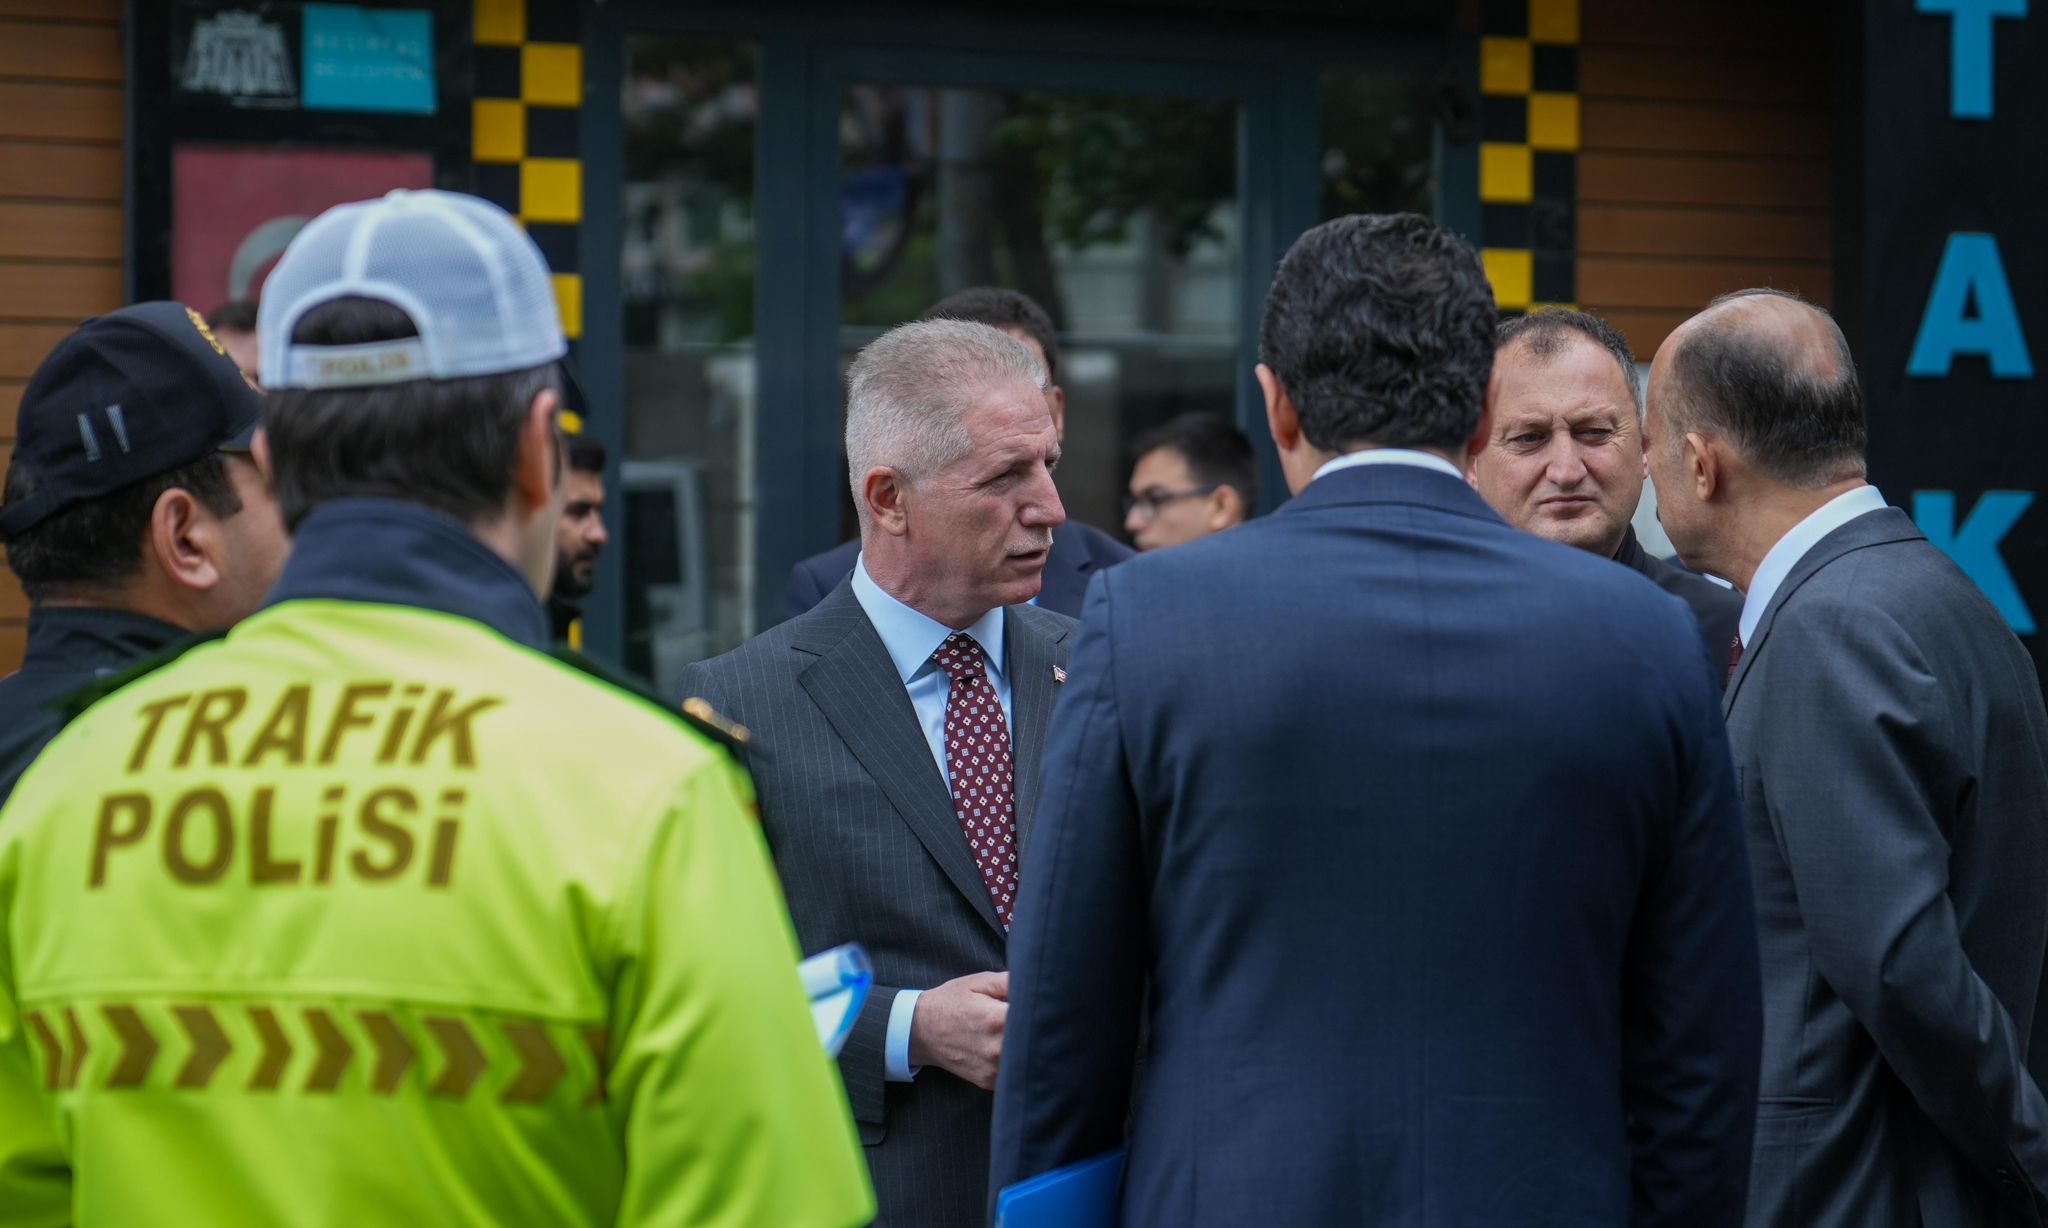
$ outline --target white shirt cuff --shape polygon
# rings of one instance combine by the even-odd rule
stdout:
[[[886,1036],[885,1053],[885,1070],[887,1081],[911,1082],[921,1068],[910,1066],[909,1055],[910,1041],[915,1005],[922,990],[899,990],[892,1003]]]

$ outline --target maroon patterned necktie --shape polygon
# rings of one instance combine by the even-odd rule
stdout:
[[[955,631],[935,651],[933,660],[951,677],[945,712],[945,751],[953,806],[1005,931],[1011,924],[1018,877],[1014,837],[1015,817],[1012,747],[1002,707],[985,668],[983,650],[970,635]]]
[[[1730,652],[1724,684],[1724,690],[1727,685],[1732,683],[1743,654],[1743,644],[1741,639],[1738,635],[1731,640]]]

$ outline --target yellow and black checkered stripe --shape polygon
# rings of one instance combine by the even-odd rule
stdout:
[[[1579,0],[1486,0],[1480,66],[1481,116],[1480,187],[1484,263],[1501,309],[1512,312],[1575,302],[1576,159],[1580,143],[1580,101],[1578,89]]]
[[[582,279],[580,274],[578,230],[583,218],[583,188],[579,141],[579,116],[585,88],[576,0],[474,0],[475,83],[472,134],[473,177],[477,193],[506,209],[521,222],[547,259],[565,332],[573,343],[582,332]]]

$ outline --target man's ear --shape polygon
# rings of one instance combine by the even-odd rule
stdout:
[[[894,536],[904,536],[908,530],[908,484],[900,472],[892,467],[877,466],[867,471],[862,480],[861,493],[872,523],[882,531]]]
[[[1726,459],[1723,455],[1720,441],[1712,436],[1696,431],[1685,434],[1684,440],[1686,475],[1695,485],[1695,497],[1702,502],[1709,501],[1726,481]]]
[[[1290,395],[1281,383],[1276,372],[1265,363],[1255,365],[1255,376],[1261,388],[1265,404],[1269,433],[1279,451],[1284,454],[1290,453],[1300,445],[1302,438],[1298,414]]]
[[[530,510],[544,506],[551,500],[560,481],[563,458],[556,418],[560,405],[559,393],[550,388],[543,388],[531,401],[521,425],[514,477],[514,490],[524,508]]]
[[[259,427],[251,439],[250,458],[266,485],[274,485],[274,472],[272,464],[272,456],[265,429]]]
[[[1474,470],[1477,458],[1484,450],[1490,438],[1501,386],[1500,368],[1497,363],[1490,374],[1482,401],[1482,411],[1464,448],[1469,481],[1475,478]]]
[[[181,588],[197,593],[207,593],[223,580],[225,564],[225,538],[218,518],[187,489],[174,487],[161,493],[152,508],[145,550],[165,577]]]
[[[1224,484],[1216,487],[1208,497],[1209,503],[1208,522],[1211,532],[1234,526],[1249,519],[1250,511],[1246,506],[1240,491],[1232,485]]]
[[[1063,442],[1064,438],[1064,416],[1065,396],[1063,388],[1056,384],[1047,387],[1046,396],[1056,433],[1056,438]]]

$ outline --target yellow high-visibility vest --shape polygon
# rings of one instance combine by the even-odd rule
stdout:
[[[727,751],[676,716],[462,618],[406,606],[298,599],[271,608],[97,702],[41,755],[0,813],[0,1223],[275,1225],[858,1225],[874,1214],[866,1170],[838,1075],[818,1043],[797,974],[795,941],[742,772]]]

